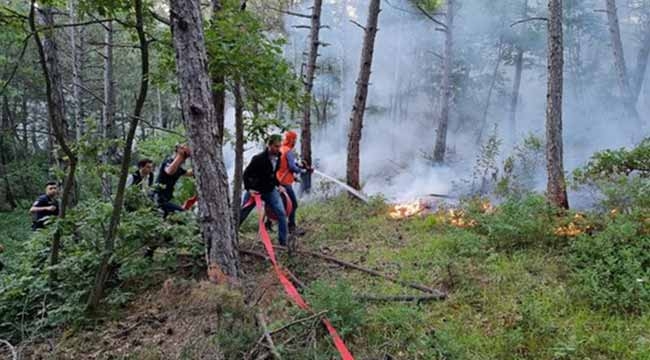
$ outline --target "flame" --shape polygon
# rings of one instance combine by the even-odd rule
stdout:
[[[446,216],[446,220],[453,226],[460,228],[468,228],[475,227],[478,223],[473,219],[467,218],[466,214],[463,210],[453,209],[448,209]]]
[[[568,224],[563,226],[559,226],[555,231],[555,235],[560,236],[571,237],[575,237],[584,233],[590,229],[590,225],[585,225],[584,222],[586,219],[585,215],[581,213],[576,213],[572,221]]]
[[[393,210],[389,214],[389,216],[394,219],[401,219],[414,216],[420,213],[424,210],[424,207],[418,199],[414,201],[402,204],[398,204],[393,206]]]

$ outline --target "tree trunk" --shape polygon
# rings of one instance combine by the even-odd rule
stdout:
[[[636,103],[630,85],[621,37],[616,4],[616,0],[606,0],[606,9],[609,29],[614,59],[614,63],[617,75],[619,86],[623,100],[624,105],[627,115],[638,121],[639,117],[636,107]]]
[[[303,116],[301,130],[301,156],[303,160],[312,165],[311,126],[311,112],[312,92],[318,55],[318,48],[320,44],[319,38],[321,23],[322,0],[314,0],[311,17],[310,44],[304,79],[305,101],[303,111]],[[305,174],[301,183],[302,192],[309,193],[311,186],[311,174]]]
[[[234,169],[233,190],[232,203],[234,224],[238,224],[241,206],[242,192],[242,182],[244,162],[244,147],[245,143],[244,136],[244,121],[243,117],[244,101],[241,90],[241,85],[238,81],[235,85],[233,93],[235,98],[235,160]]]
[[[371,0],[369,6],[367,22],[365,27],[363,44],[360,63],[360,69],[358,78],[354,103],[351,115],[347,151],[347,181],[348,185],[356,189],[361,189],[360,182],[360,146],[362,134],[363,121],[366,105],[374,48],[380,10],[380,0]]]
[[[164,129],[167,128],[166,118],[163,114],[161,95],[160,89],[157,89],[156,93],[157,95],[157,125]]]
[[[212,95],[215,111],[216,120],[218,131],[218,141],[220,145],[223,145],[225,122],[225,104],[226,100],[225,79],[224,74],[212,74]],[[219,13],[222,9],[222,5],[220,0],[211,0],[212,10],[212,21],[217,21]]]
[[[105,25],[104,66],[104,95],[103,118],[103,126],[102,128],[104,140],[111,142],[103,157],[103,161],[106,166],[111,165],[114,161],[116,150],[114,142],[117,139],[115,125],[115,109],[114,111],[115,95],[113,73],[113,23],[108,21]],[[102,172],[102,194],[105,201],[110,201],[112,194],[112,179],[110,173],[106,172]]]
[[[39,56],[39,60],[44,76],[45,83],[49,122],[53,134],[66,157],[68,170],[63,191],[60,218],[65,218],[71,193],[73,188],[77,161],[76,155],[68,145],[67,140],[68,136],[65,116],[63,90],[56,41],[55,43],[52,9],[48,7],[38,8],[39,24],[48,30],[43,32],[43,41],[36,27],[36,13],[35,0],[32,0],[28,20],[36,43]],[[51,265],[57,265],[60,248],[61,232],[57,231],[54,235],[51,250]],[[52,269],[51,280],[56,280],[56,273]]]
[[[444,56],[443,63],[441,107],[439,123],[437,130],[433,158],[435,163],[439,164],[443,164],[447,145],[447,135],[449,120],[449,115],[452,92],[452,85],[451,80],[453,61],[453,28],[455,0],[447,0],[445,36]]]
[[[201,15],[200,0],[171,0],[170,5],[173,43],[176,55],[176,62],[183,116],[189,137],[195,168],[199,200],[199,222],[206,247],[210,274],[220,270],[231,277],[238,277],[239,263],[234,226],[229,201],[227,174],[223,160],[222,147],[219,141],[219,131],[216,120],[216,113],[212,97],[210,78],[207,72],[207,59]]]
[[[513,87],[511,95],[511,99],[509,115],[509,131],[513,145],[516,141],[516,130],[517,124],[516,119],[521,83],[523,68],[524,51],[521,46],[517,46],[516,50],[515,59],[515,75],[513,83]]]
[[[643,34],[641,42],[641,46],[637,55],[636,67],[632,81],[633,81],[632,91],[634,103],[637,104],[646,74],[648,62],[650,59],[650,14],[648,14],[646,22],[642,29]]]
[[[548,79],[546,121],[546,153],[548,182],[547,183],[547,195],[552,203],[559,207],[565,208],[569,207],[564,174],[563,161],[562,118],[563,76],[563,38],[562,19],[563,13],[562,0],[549,0],[548,5],[549,16],[548,21]]]
[[[132,146],[139,120],[141,117],[147,94],[149,81],[149,61],[148,42],[145,34],[143,18],[143,9],[142,0],[134,0],[136,27],[139,42],[141,62],[141,68],[140,87],[133,114],[130,119],[128,132],[124,149],[124,155],[122,159],[119,179],[115,198],[113,202],[113,207],[109,227],[105,235],[104,248],[102,259],[97,272],[94,288],[88,298],[87,310],[91,312],[95,310],[103,297],[105,283],[110,272],[115,240],[120,222],[124,199],[126,184],[132,152]]]
[[[76,141],[80,141],[83,134],[83,120],[81,108],[81,90],[82,86],[80,50],[80,44],[78,44],[79,36],[79,32],[78,27],[70,27],[69,31],[71,52],[72,78],[72,97],[73,115]],[[77,22],[77,0],[69,0],[69,6],[70,22],[75,23]]]
[[[498,75],[502,60],[503,54],[503,41],[501,38],[499,41],[497,58],[494,69],[492,75],[484,108],[481,120],[481,125],[479,130],[478,143],[481,144],[483,140],[483,136],[487,125],[487,120],[493,92],[496,85]]]

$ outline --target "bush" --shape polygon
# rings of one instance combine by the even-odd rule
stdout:
[[[353,297],[352,288],[347,284],[341,281],[337,282],[335,287],[321,281],[317,281],[311,286],[307,295],[308,300],[315,312],[323,311],[327,311],[327,316],[342,337],[351,334],[356,333],[364,321],[365,313],[365,309],[360,302]]]
[[[60,219],[45,230],[33,233],[15,249],[12,261],[6,264],[11,267],[0,273],[0,338],[24,339],[58,325],[82,321],[88,294],[94,284],[95,274],[103,251],[103,235],[110,219],[111,204],[94,200],[81,203],[75,208],[70,210],[65,219]],[[125,287],[113,286],[130,280],[147,278],[153,264],[143,257],[145,245],[159,245],[168,240],[171,248],[162,259],[164,266],[176,266],[176,253],[182,251],[199,258],[202,254],[201,242],[196,240],[197,227],[195,222],[187,220],[179,224],[166,223],[157,213],[146,207],[123,215],[116,242],[113,260],[113,273],[109,279],[106,302],[113,305],[119,305],[129,300],[130,295]],[[50,249],[53,233],[58,230],[62,232],[60,262],[53,268],[49,266]],[[58,281],[49,281],[50,270],[56,270]]]
[[[552,245],[557,238],[554,234],[557,210],[541,195],[530,195],[521,199],[510,199],[501,204],[494,212],[485,214],[477,214],[478,225],[477,230],[487,236],[489,244],[498,249],[512,249],[533,246],[545,246]]]
[[[650,234],[648,225],[649,213],[637,213],[628,215],[620,215],[613,219],[603,231],[593,236],[583,235],[572,244],[570,260],[573,270],[573,277],[576,287],[576,294],[585,299],[594,307],[616,311],[633,312],[640,312],[647,311],[650,307]]]

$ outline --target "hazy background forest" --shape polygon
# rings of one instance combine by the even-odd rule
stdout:
[[[0,0],[0,229],[0,359],[54,358],[221,359],[347,359],[318,320],[327,315],[356,359],[648,359],[650,318],[650,116],[650,0],[248,0]],[[304,176],[295,189],[300,190],[299,225],[307,231],[292,256],[277,248],[279,261],[312,309],[295,307],[267,264],[270,256],[259,244],[258,222],[251,218],[238,229],[243,169],[271,133],[298,132],[297,153],[324,175]],[[181,142],[190,144],[194,154],[185,167],[195,169],[196,178],[179,181],[174,200],[180,203],[198,194],[194,210],[163,218],[152,199],[125,182],[140,158],[151,158],[157,168]],[[47,228],[32,233],[28,209],[52,179],[60,185],[61,212]],[[357,199],[327,178],[328,174],[371,197]]]

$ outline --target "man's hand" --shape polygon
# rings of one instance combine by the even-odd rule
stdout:
[[[192,169],[189,169],[185,174],[185,176],[190,177],[194,177],[194,173]]]
[[[251,196],[255,196],[261,194],[258,191],[254,190],[248,190],[248,191]]]
[[[279,186],[278,189],[279,192],[283,194],[286,194],[286,190],[283,186]]]
[[[46,208],[46,211],[56,211],[57,207],[56,209],[56,206],[50,206]]]

